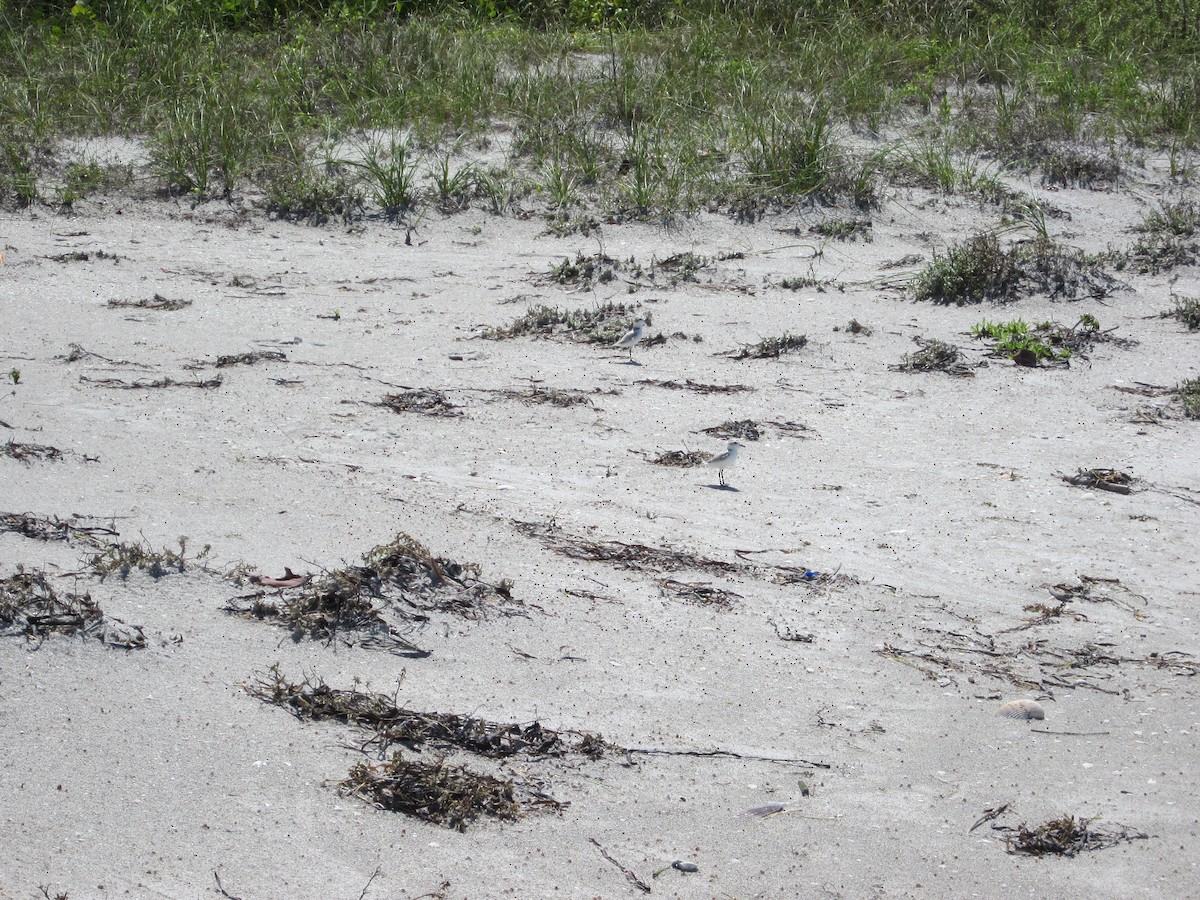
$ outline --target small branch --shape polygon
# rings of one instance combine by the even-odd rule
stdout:
[[[626,877],[630,884],[647,894],[651,893],[651,889],[649,885],[640,878],[637,874],[622,864],[616,859],[594,838],[589,838],[590,842],[597,846],[602,856],[608,861],[617,867]]]
[[[832,764],[798,758],[782,758],[743,754],[731,751],[717,749],[713,750],[679,750],[644,748],[625,748],[626,753],[631,754],[636,753],[648,755],[682,756],[695,757],[722,757],[746,760],[776,763],[804,765],[825,769],[830,769]]]

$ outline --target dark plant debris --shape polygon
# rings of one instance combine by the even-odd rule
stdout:
[[[536,722],[525,724],[492,722],[470,716],[415,711],[398,706],[395,698],[361,689],[338,690],[311,676],[298,683],[285,679],[277,665],[245,684],[249,695],[289,710],[300,720],[332,720],[353,726],[362,736],[359,747],[381,761],[391,753],[384,763],[357,763],[338,789],[345,795],[358,797],[383,810],[397,811],[460,831],[479,817],[515,820],[531,807],[561,810],[565,805],[547,794],[542,784],[526,773],[520,781],[447,765],[444,758],[429,762],[408,759],[403,751],[462,752],[500,761],[518,758],[528,761],[573,757],[595,760],[610,752],[623,752],[594,733],[550,730]]]
[[[31,465],[35,461],[60,461],[64,455],[62,451],[52,446],[29,443],[19,443],[11,440],[0,447],[0,454]]]
[[[536,722],[524,724],[494,722],[470,716],[417,711],[397,706],[394,697],[358,689],[334,689],[318,679],[307,677],[301,682],[289,682],[276,665],[246,684],[246,690],[251,696],[286,709],[302,720],[333,720],[359,728],[369,733],[369,738],[362,746],[375,748],[380,757],[396,744],[418,752],[431,748],[441,751],[461,750],[492,759],[561,757],[579,755],[593,760],[616,748],[594,733],[551,730]]]
[[[669,597],[697,605],[716,607],[722,609],[730,609],[742,595],[714,586],[710,583],[702,582],[685,582],[667,578],[655,579],[662,592]]]
[[[76,524],[76,520],[63,520],[56,517],[42,517],[27,513],[0,513],[0,531],[18,533],[29,538],[46,541],[67,541],[76,538],[92,546],[101,546],[100,536],[117,536],[118,532],[114,529],[100,526],[88,526]]]
[[[1061,476],[1066,483],[1076,486],[1091,488],[1122,494],[1128,494],[1132,492],[1135,479],[1127,473],[1113,469],[1102,468],[1084,469],[1080,468],[1075,475],[1065,475]]]
[[[973,377],[974,373],[968,365],[962,361],[962,354],[957,346],[940,340],[914,337],[921,349],[914,353],[904,355],[900,363],[892,368],[899,371],[916,372],[942,372],[957,377]]]
[[[1149,839],[1148,834],[1117,825],[1098,826],[1099,817],[1077,819],[1069,814],[1030,828],[1024,822],[1016,828],[1016,834],[1004,837],[1008,853],[1038,856],[1051,855],[1073,857],[1082,852],[1110,848],[1126,842]]]
[[[0,580],[0,636],[24,635],[27,640],[39,643],[51,634],[73,635],[77,633],[95,637],[107,645],[129,649],[144,649],[145,638],[140,627],[129,625],[119,620],[106,618],[99,606],[89,594],[57,593],[44,572],[26,570],[20,566],[15,575]]]
[[[648,460],[653,464],[662,466],[685,467],[696,467],[704,464],[711,458],[711,454],[700,451],[671,450],[661,453]]]
[[[216,368],[223,368],[238,365],[253,365],[262,361],[275,361],[286,362],[286,355],[280,351],[255,351],[238,354],[217,356]]]
[[[488,340],[500,340],[530,335],[543,338],[560,337],[579,343],[614,343],[633,325],[638,309],[636,304],[606,302],[591,308],[572,310],[541,304],[533,306],[523,315],[507,326],[485,329],[480,336]],[[651,325],[652,316],[645,315],[646,326]]]
[[[166,311],[177,311],[192,305],[193,301],[185,299],[168,299],[157,293],[152,297],[135,300],[131,300],[115,298],[108,301],[107,305],[111,308],[133,308]]]
[[[807,337],[803,335],[793,335],[785,332],[783,335],[764,339],[756,344],[743,346],[737,350],[728,351],[716,355],[730,357],[735,360],[758,359],[775,359],[786,353],[803,348],[807,343]]]
[[[855,578],[835,572],[823,574],[801,567],[722,561],[679,550],[618,541],[595,541],[565,532],[553,522],[529,522],[513,520],[512,524],[519,533],[538,541],[552,551],[573,559],[611,564],[628,570],[656,572],[673,572],[692,569],[718,575],[738,574],[769,579],[779,584],[804,584],[817,587],[855,583]]]
[[[791,434],[802,436],[811,431],[809,427],[796,422],[772,420],[765,422],[760,422],[748,420],[727,421],[719,425],[700,430],[701,433],[728,440],[735,439],[742,439],[750,441],[758,441],[762,436],[766,427],[774,428],[783,434]]]
[[[636,384],[659,387],[672,390],[687,390],[702,394],[725,393],[737,393],[750,392],[756,390],[752,386],[737,384],[718,385],[695,382],[689,379],[683,382],[671,380],[643,379],[636,382]]]
[[[425,546],[403,532],[389,543],[378,546],[363,555],[362,564],[335,570],[295,588],[257,592],[232,599],[224,610],[245,618],[272,621],[290,629],[294,640],[311,639],[331,641],[338,635],[349,644],[348,636],[357,636],[357,642],[403,654],[422,656],[429,655],[402,636],[416,624],[427,622],[431,613],[439,612],[473,620],[486,619],[494,610],[507,614],[523,613],[523,605],[513,598],[509,581],[483,582],[478,566],[435,556]]]
[[[85,376],[80,376],[80,382],[108,388],[134,390],[167,388],[172,387],[182,387],[206,389],[214,389],[220,387],[223,382],[220,375],[210,379],[200,379],[192,381],[178,381],[169,377],[148,381],[137,381],[131,382],[113,378],[95,379]]]
[[[406,759],[398,750],[387,762],[374,764],[362,761],[351,769],[348,778],[339,784],[339,790],[345,796],[354,796],[369,802],[378,809],[403,813],[462,832],[473,821],[482,816],[513,822],[522,816],[522,808],[516,797],[516,784],[511,780],[471,771],[464,766],[449,766],[445,761],[423,762]]]
[[[446,394],[438,390],[427,388],[420,388],[387,395],[376,405],[385,407],[397,413],[418,413],[424,415],[440,417],[457,417],[463,414],[461,409],[455,404],[451,402]]]

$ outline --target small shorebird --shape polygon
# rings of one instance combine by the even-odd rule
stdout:
[[[644,335],[645,319],[640,317],[635,320],[632,328],[619,339],[613,346],[619,349],[627,349],[629,352],[629,361],[632,362],[632,351],[633,347],[643,340]]]
[[[740,450],[744,449],[744,445],[737,441],[729,442],[725,451],[718,454],[708,461],[707,465],[714,467],[718,470],[720,482],[721,486],[725,486],[724,471],[727,467],[733,465],[737,458]]]

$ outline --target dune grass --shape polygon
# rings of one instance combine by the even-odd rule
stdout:
[[[815,200],[869,209],[887,178],[914,179],[950,191],[987,193],[998,166],[1021,165],[1056,183],[1109,184],[1123,171],[1111,148],[1122,142],[1168,147],[1182,161],[1195,149],[1200,101],[1200,12],[1191,4],[995,2],[910,5],[874,0],[723,2],[719,0],[413,0],[178,0],[169,4],[95,0],[91,3],[0,3],[0,115],[9,125],[0,141],[0,202],[13,206],[49,201],[65,167],[54,150],[61,137],[116,134],[149,139],[151,187],[205,199],[258,185],[279,214],[316,218],[371,210],[397,218],[424,204],[459,210],[474,201],[499,213],[526,197],[560,218],[576,206],[627,218],[662,218],[706,208],[753,216],[773,207]],[[914,121],[927,122],[927,136],[883,152],[850,149],[889,124]]]

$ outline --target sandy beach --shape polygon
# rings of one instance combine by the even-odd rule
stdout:
[[[1008,305],[914,303],[905,287],[953,243],[1000,223],[996,207],[915,188],[895,188],[856,240],[831,240],[809,229],[848,212],[811,206],[744,223],[705,213],[665,226],[602,223],[588,234],[553,236],[539,216],[431,213],[409,228],[380,220],[316,227],[267,219],[252,197],[200,204],[150,198],[89,200],[68,217],[45,210],[0,213],[0,372],[0,439],[1,578],[39,571],[58,595],[88,595],[111,627],[33,637],[20,621],[0,641],[0,897],[476,898],[483,897],[1183,897],[1197,894],[1197,564],[1200,511],[1197,422],[1183,417],[1167,389],[1200,373],[1197,335],[1163,313],[1174,295],[1200,296],[1197,265],[1146,275],[1125,267],[1106,296],[1067,300],[1036,291]],[[517,817],[477,816],[459,829],[379,806],[341,785],[358,764],[377,774],[388,759],[354,722],[309,720],[254,694],[274,666],[286,683],[379,693],[409,711],[599,736],[606,751],[494,756],[447,744],[402,747],[405,758],[512,783]],[[296,598],[404,534],[439,558],[426,599],[447,587],[462,605],[396,606],[394,589],[374,602],[388,627],[308,636],[242,608]],[[1010,183],[1042,204],[1054,239],[1090,254],[1130,245],[1146,211],[1178,193],[1158,158],[1113,190],[1049,189],[1032,176]],[[1018,366],[969,333],[982,319],[1073,324],[1088,313],[1113,337],[1062,365]],[[633,353],[556,333],[493,339],[534,307],[597,311],[612,303],[650,320]],[[1094,841],[1075,857],[1010,853],[1020,832],[1065,817],[1089,821]],[[92,560],[116,543],[180,551],[185,572],[102,571]],[[900,370],[919,337],[960,347],[959,374]],[[1126,493],[1064,481],[1093,468],[1129,474]],[[776,358],[736,358],[741,350],[787,334],[808,340]],[[731,468],[659,464],[716,454],[735,438],[746,446]],[[1002,703],[1035,699],[1045,719],[1004,718]],[[315,579],[295,588],[251,583],[249,575],[283,578],[286,569]],[[563,277],[562,261],[590,261],[604,277]],[[22,532],[20,523],[68,523],[45,540]]]

